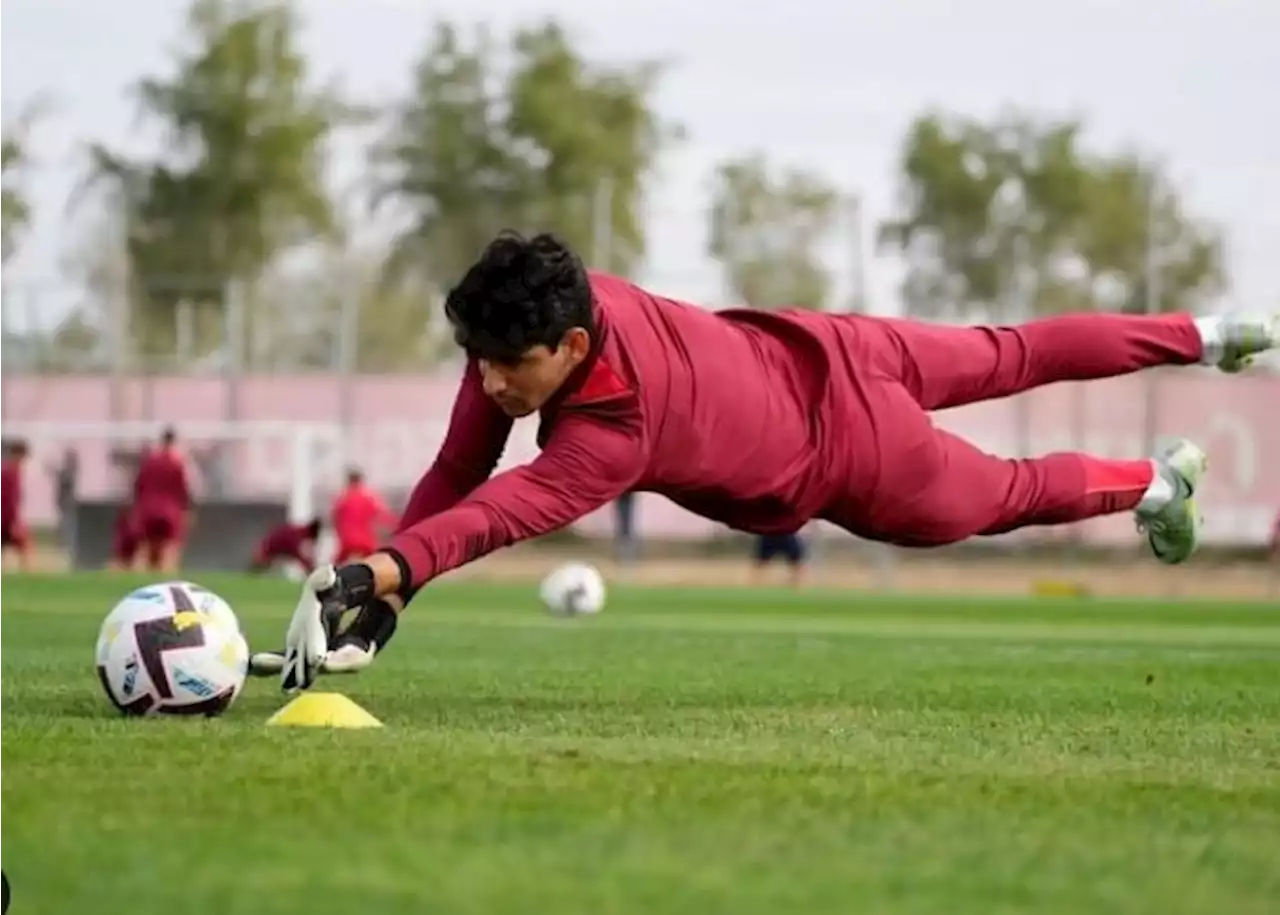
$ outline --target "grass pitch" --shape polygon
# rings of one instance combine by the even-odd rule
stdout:
[[[617,589],[601,618],[553,621],[536,609],[534,589],[445,582],[422,593],[388,654],[364,676],[327,680],[387,723],[381,731],[337,732],[264,728],[282,700],[274,681],[256,681],[221,720],[119,720],[92,673],[92,647],[102,615],[134,582],[116,576],[5,579],[3,586],[3,866],[14,886],[13,913],[354,913],[677,913],[1090,913],[1274,913],[1280,910],[1280,608],[1255,605],[893,599],[846,593]],[[253,644],[276,642],[295,596],[291,584],[213,577],[204,581],[235,605]]]

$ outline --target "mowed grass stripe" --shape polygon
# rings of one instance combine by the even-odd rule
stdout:
[[[613,631],[720,632],[728,634],[784,634],[897,639],[931,639],[1012,642],[1046,642],[1223,647],[1238,646],[1253,649],[1280,649],[1280,620],[1251,620],[1243,625],[1226,624],[1217,619],[1191,624],[1170,624],[1154,618],[1135,623],[1131,617],[1101,623],[1065,615],[1054,621],[1009,618],[998,621],[957,615],[942,618],[905,613],[897,615],[872,615],[864,611],[840,616],[808,616],[797,613],[779,616],[654,611],[604,614],[593,618],[556,619],[534,609],[514,611],[423,607],[406,614],[402,627],[439,626],[548,630],[593,627]],[[285,619],[271,609],[254,616],[259,629],[266,619]],[[11,611],[5,615],[13,627],[24,626],[22,610]],[[84,612],[76,607],[74,617]]]
[[[990,622],[978,620],[941,620],[916,616],[878,617],[860,614],[847,617],[745,616],[653,612],[623,616],[561,620],[496,611],[449,611],[424,614],[423,624],[446,623],[456,626],[540,629],[595,626],[614,631],[719,632],[749,634],[788,634],[991,641],[1058,641],[1130,644],[1225,646],[1237,645],[1255,648],[1280,648],[1280,621],[1268,626],[1192,625],[1169,625],[1154,621],[1139,625],[1123,621],[1108,625],[1077,622],[1068,618],[1054,623],[1031,621]]]

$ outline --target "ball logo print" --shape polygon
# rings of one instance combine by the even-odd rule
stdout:
[[[141,622],[135,625],[135,635],[143,662],[155,688],[162,699],[169,699],[173,696],[170,678],[166,676],[163,656],[167,652],[188,648],[199,648],[205,646],[205,636],[203,627],[185,625],[179,626],[176,616],[158,618]]]
[[[136,685],[139,663],[136,655],[132,655],[126,663],[124,668],[125,674],[122,686],[122,690],[126,698],[132,695]]]
[[[180,668],[174,668],[174,679],[180,686],[203,698],[207,698],[214,695],[216,691],[215,687],[206,679],[195,676]]]

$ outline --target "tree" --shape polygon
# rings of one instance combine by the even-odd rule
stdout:
[[[480,29],[471,48],[465,46],[455,27],[443,22],[436,27],[431,44],[415,68],[411,94],[395,113],[391,130],[374,149],[373,167],[382,174],[376,185],[372,202],[375,212],[394,202],[406,210],[411,224],[396,240],[385,264],[387,283],[414,282],[438,288],[453,281],[492,237],[504,226],[523,224],[523,206],[531,181],[524,163],[512,153],[501,128],[501,95],[493,86],[494,48],[488,32]]]
[[[820,247],[835,227],[839,213],[839,195],[823,178],[796,169],[774,174],[762,154],[725,162],[716,169],[707,252],[721,263],[736,298],[760,308],[797,307],[820,309],[826,304],[831,288],[831,273],[822,260]]]
[[[513,42],[516,63],[506,90],[510,108],[505,126],[516,153],[532,171],[530,210],[542,224],[554,228],[598,267],[626,275],[638,266],[645,253],[646,243],[641,210],[646,183],[663,149],[683,136],[683,129],[658,115],[652,98],[667,67],[660,61],[645,61],[626,67],[607,67],[588,62],[575,47],[561,26],[551,21],[516,32]]]
[[[1080,238],[1080,252],[1090,268],[1090,288],[1095,300],[1104,307],[1129,312],[1160,311],[1197,311],[1226,288],[1222,238],[1212,226],[1188,215],[1175,191],[1164,186],[1159,166],[1130,153],[1099,162],[1092,171],[1085,200],[1088,218]]]
[[[503,48],[483,29],[468,43],[454,26],[442,22],[416,69],[411,95],[397,110],[390,130],[375,152],[375,166],[382,174],[374,195],[375,208],[396,202],[407,213],[410,225],[399,237],[386,265],[389,281],[412,276],[438,291],[451,284],[501,228],[554,229],[596,265],[627,273],[644,254],[644,234],[640,211],[644,185],[663,146],[680,132],[657,116],[650,100],[663,68],[653,61],[626,68],[604,68],[585,61],[559,26],[552,22],[517,31]],[[506,72],[500,68],[501,50],[514,62]],[[604,251],[598,240],[610,241]]]
[[[325,143],[334,129],[357,120],[360,112],[331,91],[310,88],[306,62],[297,48],[298,20],[290,3],[265,0],[193,0],[187,18],[188,47],[177,54],[176,71],[169,79],[144,79],[136,88],[143,113],[165,125],[169,148],[157,161],[134,161],[100,146],[92,147],[90,182],[109,182],[127,223],[127,247],[133,283],[130,332],[149,352],[171,352],[178,332],[177,313],[182,302],[195,311],[196,354],[211,352],[222,339],[227,292],[234,283],[251,283],[283,253],[311,240],[333,238],[338,229],[323,177]],[[250,336],[256,315],[246,315],[244,333]]]
[[[909,314],[930,318],[964,319],[978,315],[998,319],[1014,319],[1066,298],[1062,287],[1072,268],[1071,238],[1083,210],[1085,175],[1077,147],[1079,128],[1073,121],[1038,123],[1016,113],[990,124],[929,114],[915,120],[902,147],[901,216],[881,224],[880,243],[906,255],[908,269],[902,293]]]
[[[5,264],[17,250],[21,237],[30,223],[31,215],[30,205],[21,183],[22,173],[29,161],[28,144],[31,129],[43,112],[43,106],[37,102],[26,107],[12,123],[5,125],[3,136],[0,140],[0,171],[3,177],[3,185],[0,194],[0,256]]]
[[[1081,148],[1082,125],[1075,120],[1038,120],[1016,112],[990,122],[928,114],[915,120],[903,145],[900,216],[881,225],[880,243],[905,255],[908,268],[902,291],[908,312],[927,318],[1017,320],[1037,314],[1118,304],[1130,307],[1145,294],[1144,266],[1147,243],[1149,172],[1133,159],[1093,155]],[[1219,270],[1216,238],[1185,215],[1173,195],[1160,204],[1158,226],[1166,303],[1197,301],[1214,289]]]

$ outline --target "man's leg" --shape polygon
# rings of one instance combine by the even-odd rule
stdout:
[[[266,549],[260,548],[256,550],[247,567],[247,571],[252,574],[262,574],[271,570],[274,563],[274,557],[270,551]]]
[[[752,581],[755,586],[761,586],[766,582],[768,566],[773,554],[772,545],[772,538],[768,535],[759,535],[753,538],[751,557]]]
[[[1158,558],[1168,563],[1184,561],[1195,549],[1200,520],[1192,497],[1205,469],[1204,455],[1189,441],[1147,460],[1115,461],[1078,453],[1059,453],[1033,459],[1005,459],[984,452],[963,439],[934,427],[926,413],[898,386],[886,386],[875,393],[875,415],[892,416],[893,422],[879,423],[871,446],[878,471],[870,485],[859,483],[825,510],[824,517],[862,536],[907,547],[927,547],[955,543],[974,536],[999,534],[1025,527],[1062,524],[1132,510]]]
[[[798,590],[805,585],[807,579],[808,559],[808,545],[799,532],[786,536],[786,558],[790,574],[791,585]]]
[[[930,484],[913,497],[894,502],[882,501],[871,516],[855,528],[883,541],[906,547],[927,547],[956,543],[971,537],[1001,534],[1027,527],[1063,524],[1132,510],[1158,559],[1168,563],[1184,562],[1197,548],[1200,522],[1193,496],[1206,467],[1203,453],[1188,441],[1179,441],[1174,449],[1147,460],[1118,461],[1077,453],[1058,453],[1032,459],[1010,460],[988,455],[960,438],[939,431],[943,470]]]
[[[11,551],[16,558],[16,563],[18,571],[27,571],[30,566],[30,557],[31,545],[29,531],[21,520],[6,522],[0,534],[0,547],[6,559]],[[5,568],[9,567],[6,561]]]
[[[31,567],[31,552],[32,546],[29,532],[25,525],[20,525],[14,535],[12,546],[16,553],[17,557],[18,570],[24,572],[29,571]]]
[[[158,563],[157,570],[167,575],[176,574],[181,565],[182,542],[177,525],[172,524],[163,539],[159,541],[158,549],[156,554]]]
[[[1280,345],[1280,320],[1275,316],[1252,318],[1218,317],[1194,319],[1186,315],[1156,315],[1079,314],[1042,319],[1011,327],[948,326],[895,319],[877,319],[859,324],[859,333],[877,353],[880,368],[899,380],[925,410],[936,410],[1011,395],[1050,383],[1111,377],[1161,365],[1214,364],[1228,371],[1238,371],[1252,355]]]
[[[112,556],[109,567],[117,571],[128,571],[133,567],[140,545],[138,540],[131,531],[117,528],[113,540]]]
[[[615,540],[617,561],[624,564],[632,563],[637,557],[638,547],[635,529],[635,491],[628,491],[620,496],[615,502],[617,524]]]

